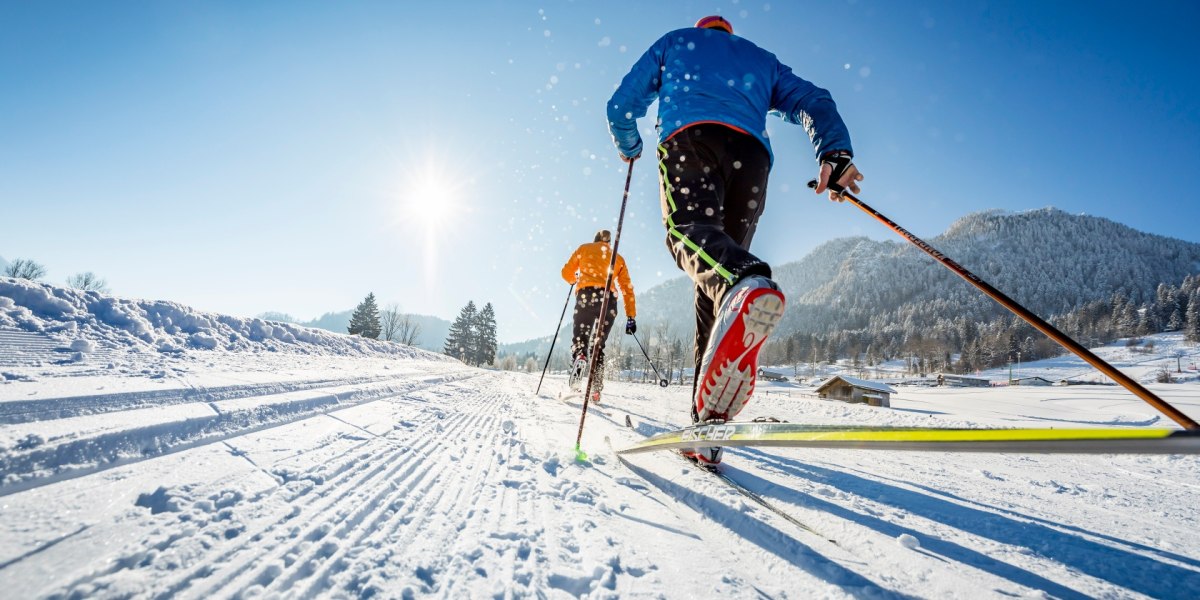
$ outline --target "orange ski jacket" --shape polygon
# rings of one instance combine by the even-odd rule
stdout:
[[[607,272],[611,257],[611,248],[607,242],[593,242],[581,245],[571,256],[562,269],[562,277],[566,282],[578,284],[576,289],[591,288],[603,288],[607,278]],[[616,260],[614,279],[621,292],[626,316],[630,318],[636,318],[636,305],[634,293],[629,274],[624,259],[618,254]]]

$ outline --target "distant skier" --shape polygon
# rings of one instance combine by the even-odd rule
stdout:
[[[608,230],[601,230],[596,234],[593,242],[581,245],[571,256],[562,269],[562,277],[569,283],[577,283],[576,302],[573,316],[572,359],[571,387],[576,388],[587,376],[587,367],[595,324],[600,321],[605,285],[612,252],[610,245],[611,235]],[[633,335],[636,331],[636,306],[633,288],[624,259],[618,254],[615,265],[614,282],[620,288],[627,320],[625,329],[626,334]],[[610,287],[608,291],[609,297],[609,309],[601,329],[601,341],[596,364],[597,376],[592,385],[592,402],[598,402],[603,385],[604,343],[612,329],[617,313],[617,306],[614,288]]]
[[[817,194],[827,190],[831,181],[858,193],[862,176],[852,162],[852,148],[846,128],[828,92],[799,77],[773,55],[733,33],[732,24],[718,15],[701,18],[694,27],[671,31],[654,43],[635,63],[607,104],[609,129],[623,161],[638,159],[644,148],[635,122],[658,99],[660,195],[668,246],[678,265],[695,282],[696,370],[692,408],[693,422],[732,418],[741,411],[753,392],[759,350],[784,313],[784,295],[772,280],[770,266],[748,250],[764,206],[769,172],[773,158],[766,130],[766,114],[775,112],[788,122],[804,126],[814,145],[819,166]],[[721,462],[721,448],[684,451],[687,457],[709,465]],[[832,189],[830,199],[840,199]]]

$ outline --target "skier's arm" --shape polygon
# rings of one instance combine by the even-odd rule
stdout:
[[[631,319],[636,318],[636,303],[632,283],[623,257],[618,256],[617,260],[616,273],[617,284],[620,288],[625,310],[626,316]]]
[[[847,188],[856,193],[860,191],[857,183],[864,178],[852,161],[853,153],[849,133],[829,92],[795,75],[790,68],[777,62],[777,78],[772,97],[772,111],[780,114],[784,120],[804,127],[813,145],[819,165],[818,184],[814,191],[819,194],[828,190],[831,200],[841,201],[840,189]],[[830,184],[838,184],[831,190]]]
[[[627,160],[636,158],[642,154],[643,144],[637,126],[636,120],[646,115],[648,107],[656,99],[660,85],[664,52],[667,46],[668,39],[664,36],[651,46],[633,66],[609,101],[607,107],[609,130],[622,158]]]
[[[569,284],[576,284],[578,281],[578,275],[580,256],[580,252],[578,248],[571,256],[563,267],[561,273],[562,278]]]
[[[849,133],[829,92],[794,74],[789,66],[778,63],[771,103],[772,112],[778,113],[785,121],[803,126],[808,134],[813,145],[817,160],[833,151],[844,151],[854,155]]]

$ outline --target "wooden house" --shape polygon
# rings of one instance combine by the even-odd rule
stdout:
[[[943,373],[937,376],[938,386],[961,387],[989,387],[991,384],[988,379],[954,374]]]
[[[1008,383],[1013,386],[1049,386],[1054,385],[1055,382],[1038,376],[1033,376],[1029,377],[1015,378]]]
[[[885,384],[837,374],[820,385],[816,391],[820,398],[855,403],[866,403],[873,406],[890,407],[890,395],[896,393],[894,389]]]

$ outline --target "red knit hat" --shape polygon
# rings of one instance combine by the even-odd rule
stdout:
[[[730,22],[724,18],[718,15],[715,15],[702,18],[696,22],[695,27],[700,28],[710,28],[723,30],[729,34],[733,34],[733,28]]]

